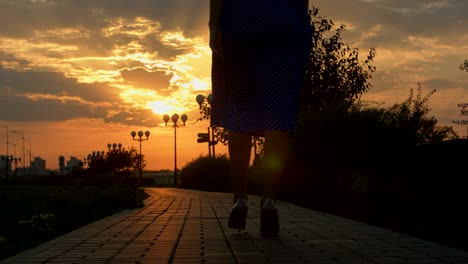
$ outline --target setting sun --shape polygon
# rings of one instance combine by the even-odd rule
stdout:
[[[176,111],[176,109],[165,102],[159,101],[155,101],[150,104],[151,106],[151,110],[152,110],[154,114],[161,115],[162,115]]]

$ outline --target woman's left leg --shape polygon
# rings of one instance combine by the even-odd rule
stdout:
[[[285,166],[289,148],[289,135],[288,131],[265,131],[264,156],[263,162],[264,174],[264,199],[270,199],[275,200],[278,189]]]
[[[261,227],[260,231],[263,236],[276,236],[279,232],[279,220],[278,211],[276,207],[276,197],[282,175],[285,169],[289,146],[289,133],[286,131],[266,131],[265,134],[264,157],[263,161],[264,175],[264,196],[261,211]]]

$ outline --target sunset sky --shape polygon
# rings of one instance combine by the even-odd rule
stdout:
[[[0,155],[6,152],[6,130],[4,126],[8,126],[10,143],[9,152],[19,155],[22,146],[21,133],[26,137],[25,148],[29,151],[30,143],[33,155],[47,159],[47,168],[58,168],[58,156],[82,158],[94,150],[107,150],[106,143],[122,143],[124,147],[139,146],[131,138],[130,131],[149,130],[151,134],[149,141],[143,142],[143,153],[148,161],[148,169],[172,169],[174,165],[174,128],[164,127],[163,114],[188,114],[187,126],[177,129],[178,168],[207,151],[207,146],[196,142],[198,132],[205,132],[209,123],[196,121],[200,117],[196,94],[210,94],[211,51],[208,46],[208,26],[209,0],[0,0]],[[375,48],[378,53],[374,63],[378,70],[371,81],[373,88],[362,98],[388,106],[403,101],[411,88],[417,88],[417,83],[421,83],[424,93],[438,89],[429,101],[432,111],[441,124],[451,124],[452,120],[460,119],[457,103],[468,102],[468,73],[459,70],[459,66],[468,56],[468,0],[312,0],[310,4],[320,9],[319,14],[347,28],[343,41],[359,49],[363,58],[370,48]],[[461,136],[466,136],[465,128],[453,125]],[[217,153],[226,153],[226,147],[217,145]]]

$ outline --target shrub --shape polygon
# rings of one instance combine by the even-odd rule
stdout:
[[[187,188],[211,191],[232,191],[232,184],[230,176],[229,160],[226,155],[219,155],[215,157],[200,156],[187,164],[182,169],[179,175],[181,180],[180,187]]]
[[[420,85],[416,91],[410,90],[409,96],[402,102],[387,108],[380,107],[371,107],[355,104],[348,108],[337,108],[315,113],[298,127],[296,139],[280,192],[280,198],[309,208],[334,214],[433,240],[464,247],[468,246],[461,238],[468,232],[462,223],[467,220],[458,213],[467,196],[462,186],[467,186],[462,165],[466,157],[466,141],[455,140],[457,135],[450,126],[439,126],[436,118],[430,114],[428,100],[435,92],[433,91],[424,96]]]

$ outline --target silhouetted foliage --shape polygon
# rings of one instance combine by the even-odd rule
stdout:
[[[457,105],[457,106],[461,108],[460,113],[461,116],[468,116],[468,103],[461,103]],[[464,120],[457,120],[451,121],[454,123],[459,125],[463,125],[467,126],[467,136],[466,136],[468,139],[468,120]],[[464,70],[464,71],[468,72],[468,59],[464,59],[466,60],[460,65],[460,70]]]
[[[389,126],[398,129],[404,130],[407,135],[410,144],[423,144],[439,142],[446,140],[459,138],[458,136],[451,126],[437,126],[438,120],[433,116],[429,116],[430,109],[428,105],[428,100],[437,90],[433,90],[427,95],[422,97],[422,89],[419,83],[416,96],[413,89],[411,89],[408,97],[403,103],[395,104],[394,106],[387,110],[387,116],[385,122],[387,122]]]
[[[232,185],[230,173],[229,160],[226,155],[219,155],[215,157],[200,156],[185,165],[182,169],[179,175],[181,182],[180,187],[185,188],[213,191],[228,192],[232,191]]]
[[[139,168],[139,162],[141,157],[142,161],[142,167],[144,168],[146,164],[145,163],[143,155],[139,155],[135,148],[132,148],[128,150],[124,148],[120,149],[110,149],[107,153],[103,153],[97,154],[91,157],[88,164],[89,168],[89,172],[92,174],[111,174],[116,175],[121,172]]]
[[[460,116],[464,117],[468,116],[468,103],[461,103],[457,106],[461,108],[460,112]],[[451,121],[454,123],[459,125],[463,125],[467,126],[467,139],[468,137],[468,121],[467,119],[463,119],[461,120],[457,120]]]
[[[450,215],[464,220],[455,208],[460,205],[466,195],[460,186],[466,186],[465,174],[462,164],[468,155],[462,151],[468,142],[456,140],[457,136],[452,127],[439,125],[435,117],[430,114],[429,99],[435,91],[424,95],[420,85],[416,90],[411,89],[407,98],[402,102],[389,107],[371,106],[360,103],[356,103],[347,108],[337,108],[315,113],[298,131],[285,174],[282,179],[279,195],[280,198],[309,208],[334,214],[437,241],[467,246],[453,228],[442,229],[437,222],[449,222],[438,215]],[[458,228],[462,227],[461,221],[456,220]],[[437,220],[429,219],[431,214],[436,216]]]
[[[464,59],[466,60],[460,65],[460,69],[468,72],[468,59]]]
[[[353,48],[342,42],[341,34],[346,30],[343,25],[331,32],[334,27],[333,20],[328,20],[318,15],[318,8],[313,7],[309,12],[311,20],[311,25],[313,29],[313,40],[304,87],[301,97],[301,105],[300,118],[311,118],[311,114],[333,108],[342,107],[346,108],[351,106],[360,96],[364,92],[368,91],[371,85],[368,81],[377,68],[371,65],[376,54],[375,50],[371,49],[368,54],[366,59],[361,63],[359,59],[359,52],[357,48]],[[331,34],[330,38],[325,36]]]
[[[217,141],[222,143],[227,146],[228,139],[227,130],[222,127],[219,127],[215,126],[217,127],[212,127],[215,138]],[[203,116],[199,119],[199,121],[204,120],[209,120],[211,116],[211,106],[206,99],[205,99],[201,105],[200,103],[200,114]]]
[[[440,142],[459,138],[451,126],[439,126],[436,118],[430,115],[430,109],[428,105],[428,101],[435,91],[431,91],[428,95],[422,96],[422,86],[418,86],[416,94],[412,88],[406,100],[388,108],[376,107],[370,107],[363,104],[353,104],[348,109],[338,108],[332,111],[317,112],[298,129],[294,149],[304,159],[304,165],[324,166],[328,169],[337,169],[348,166],[357,168],[362,167],[367,168],[377,166],[383,159],[388,160],[403,157],[409,153],[417,145]]]
[[[371,107],[361,104],[354,104],[347,109],[338,108],[333,111],[320,112],[315,114],[311,119],[304,123],[301,129],[297,131],[296,142],[293,149],[301,158],[303,163],[301,166],[307,166],[321,167],[325,170],[324,175],[331,170],[339,170],[343,168],[373,168],[391,160],[400,160],[409,155],[415,146],[457,139],[458,136],[451,126],[439,126],[436,118],[430,115],[430,109],[428,105],[428,101],[435,91],[431,91],[428,95],[422,96],[422,86],[418,86],[417,92],[411,89],[406,100],[387,108],[377,107]]]

